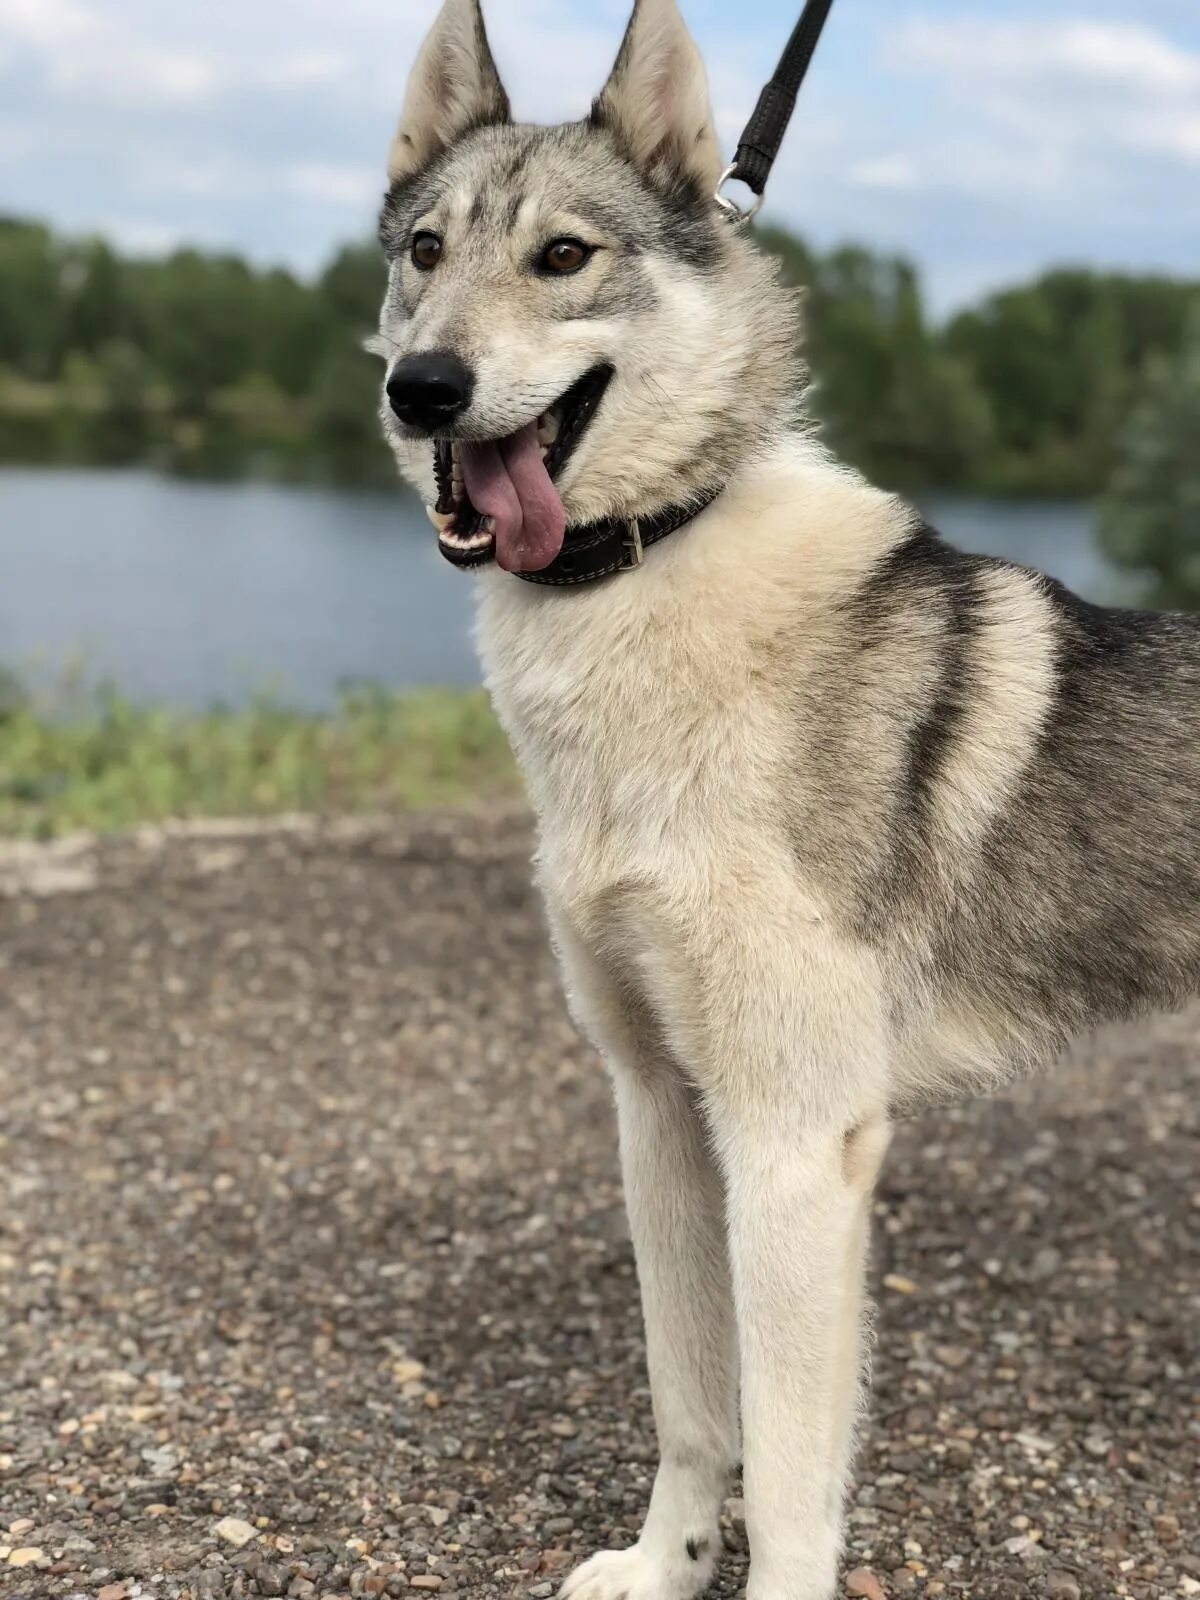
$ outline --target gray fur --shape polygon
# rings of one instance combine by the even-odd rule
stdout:
[[[558,484],[571,522],[647,514],[718,487],[723,492],[630,575],[562,593],[486,570],[479,580],[479,639],[488,686],[522,765],[539,824],[538,871],[574,1014],[605,1055],[614,1083],[661,1458],[643,1532],[634,1547],[597,1554],[566,1580],[565,1600],[696,1600],[715,1569],[722,1493],[741,1453],[752,1564],[747,1600],[832,1600],[865,1361],[864,1267],[873,1195],[894,1108],[935,1093],[959,1093],[1046,1058],[1082,1027],[1178,1002],[1200,988],[1200,621],[1092,608],[1033,571],[949,549],[910,509],[830,460],[799,414],[798,308],[772,265],[711,201],[719,163],[701,65],[673,0],[639,0],[614,72],[588,120],[552,130],[511,124],[500,109],[475,0],[448,0],[418,63],[402,123],[423,160],[394,159],[380,233],[392,267],[377,348],[389,363],[435,348],[455,353],[474,373],[473,399],[451,436],[495,440],[529,424],[598,363],[614,373]],[[595,249],[584,270],[554,282],[537,266],[548,242],[567,233]],[[410,438],[385,408],[386,432],[406,472],[429,487],[430,441]],[[417,227],[442,236],[443,257],[425,274],[408,260]]]

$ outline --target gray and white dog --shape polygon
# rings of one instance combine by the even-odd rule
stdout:
[[[539,823],[538,871],[574,1012],[611,1067],[662,1458],[642,1535],[631,1549],[594,1555],[564,1586],[570,1600],[684,1600],[706,1587],[719,1549],[718,1514],[731,1472],[743,1461],[753,1600],[827,1600],[835,1588],[844,1496],[860,1403],[865,1256],[871,1198],[897,1105],[983,1086],[1053,1054],[1071,1034],[1100,1020],[1177,1002],[1200,984],[1200,627],[1191,619],[1097,610],[1036,573],[948,549],[907,506],[831,460],[799,419],[798,308],[771,264],[712,202],[721,167],[702,63],[673,0],[638,0],[613,73],[586,121],[549,129],[513,124],[475,0],[447,0],[414,68],[392,153],[382,232],[391,272],[377,348],[388,360],[384,421],[401,463],[426,492],[446,555],[479,566],[479,639],[489,687],[523,768]],[[606,517],[650,519],[669,507],[704,508],[627,575],[559,589],[518,580],[554,564],[572,530]]]

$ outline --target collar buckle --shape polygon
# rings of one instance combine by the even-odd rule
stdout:
[[[624,557],[620,571],[627,572],[635,570],[644,563],[644,550],[639,519],[635,517],[628,519],[626,531],[623,542]]]

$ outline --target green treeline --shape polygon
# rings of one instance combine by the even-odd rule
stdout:
[[[353,482],[389,481],[393,471],[375,422],[380,367],[360,350],[360,339],[373,328],[383,285],[383,267],[374,244],[344,247],[312,284],[280,269],[256,269],[236,257],[182,250],[163,260],[123,259],[101,240],[68,240],[35,223],[0,219],[0,462],[154,463],[168,470],[221,475],[246,473]],[[779,229],[763,229],[759,241],[780,256],[788,280],[806,286],[811,403],[836,451],[883,484],[909,490],[943,487],[1007,494],[1094,495],[1110,482],[1122,437],[1156,363],[1177,355],[1200,284],[1066,269],[995,295],[937,328],[924,311],[917,271],[905,260],[847,247],[821,256]]]

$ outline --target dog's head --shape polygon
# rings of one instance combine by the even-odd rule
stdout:
[[[490,49],[478,0],[447,0],[416,61],[392,152],[380,233],[391,271],[376,348],[386,361],[383,425],[402,465],[437,502],[431,512],[445,552],[464,566],[495,558],[508,570],[537,570],[555,559],[567,525],[610,515],[640,515],[711,492],[788,413],[796,397],[796,331],[793,305],[768,264],[725,218],[713,199],[722,166],[702,63],[674,0],[638,0],[611,77],[585,122],[550,128],[515,125]]]

